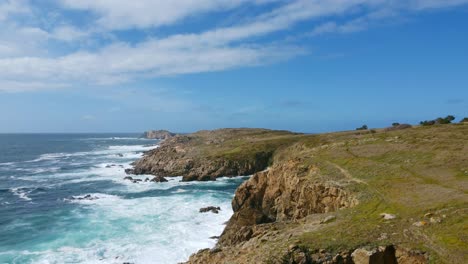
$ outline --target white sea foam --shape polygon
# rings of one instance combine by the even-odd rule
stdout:
[[[43,164],[32,164],[37,171],[35,175],[18,177],[18,179],[31,180],[42,185],[56,185],[97,181],[111,181],[118,184],[110,184],[106,190],[86,192],[65,201],[73,204],[74,209],[70,211],[73,226],[68,226],[64,234],[60,233],[58,238],[43,242],[40,247],[0,253],[0,263],[4,256],[18,263],[121,263],[126,262],[143,264],[150,263],[176,263],[187,260],[190,255],[202,248],[214,247],[216,241],[208,237],[221,235],[225,223],[232,214],[230,194],[226,195],[221,191],[209,190],[195,192],[189,191],[198,185],[219,187],[230,183],[230,178],[220,178],[214,182],[179,182],[183,177],[170,177],[166,183],[143,182],[145,178],[152,179],[152,175],[132,175],[133,178],[143,179],[139,184],[123,179],[126,175],[124,170],[131,167],[129,162],[140,157],[143,151],[149,150],[156,147],[143,145],[131,146],[117,145],[95,151],[72,153],[53,153],[41,155],[38,159],[47,163]],[[59,165],[51,166],[52,161],[67,162],[71,164],[89,165],[89,168],[65,172],[51,169]],[[21,199],[30,201],[28,194],[34,189],[16,188],[10,191]],[[206,213],[199,213],[199,208],[208,206],[221,206],[220,214]],[[39,173],[41,168],[50,167],[52,173]],[[149,192],[145,197],[141,197],[143,192]]]
[[[27,191],[25,188],[19,187],[15,188],[11,188],[10,190],[13,194],[17,196],[21,199],[26,201],[30,201],[33,200],[26,195],[30,193],[30,191]]]
[[[63,248],[42,255],[40,260],[47,260],[53,263],[61,263],[71,259],[80,263],[120,263],[124,262],[141,263],[176,263],[187,260],[190,255],[200,249],[214,246],[215,240],[208,238],[220,234],[224,227],[223,223],[228,220],[232,213],[229,199],[220,200],[210,193],[206,193],[198,196],[188,195],[179,195],[159,197],[147,197],[132,199],[124,199],[118,196],[95,193],[81,195],[81,199],[88,195],[97,199],[88,200],[82,199],[73,201],[91,209],[92,213],[87,215],[88,223],[92,223],[93,228],[87,229],[86,225],[82,228],[90,231],[95,238],[87,246],[78,248]],[[199,213],[199,208],[211,205],[221,206],[220,214],[206,213]],[[113,234],[109,240],[102,240],[98,237],[108,237],[108,234]]]

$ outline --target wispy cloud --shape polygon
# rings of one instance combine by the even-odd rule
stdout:
[[[263,37],[294,28],[299,23],[310,20],[314,25],[309,35],[316,36],[327,33],[350,33],[364,30],[381,20],[429,9],[448,8],[467,3],[468,0],[410,0],[406,1],[388,0],[297,0],[293,1],[265,0],[248,1],[244,0],[223,1],[211,0],[190,1],[152,0],[129,1],[119,0],[85,0],[81,1],[57,0],[58,12],[72,10],[91,13],[93,19],[86,25],[63,19],[47,26],[39,23],[38,12],[32,12],[33,2],[19,0],[0,3],[0,25],[4,28],[0,34],[0,91],[21,91],[56,88],[77,85],[112,85],[146,78],[204,72],[211,72],[273,63],[305,54],[309,51],[299,42],[284,41],[280,38],[270,39]],[[214,23],[200,31],[188,32],[172,31],[164,37],[155,37],[151,32],[160,27],[173,25],[194,17],[211,13],[226,12],[238,8],[252,5],[261,6],[264,11],[221,28]],[[129,40],[118,34],[106,41],[102,41],[103,36],[130,29],[138,31],[143,38]],[[68,48],[58,53],[52,49],[63,44],[73,44],[73,49]],[[95,40],[98,45],[92,48],[79,44]],[[15,19],[17,14],[29,15],[30,19],[26,21]]]

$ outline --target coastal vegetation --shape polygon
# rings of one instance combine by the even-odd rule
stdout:
[[[189,263],[364,263],[370,259],[390,259],[395,262],[370,262],[378,263],[468,263],[466,254],[468,234],[466,228],[468,173],[468,125],[463,123],[426,126],[413,126],[405,124],[393,124],[391,129],[376,129],[374,134],[353,131],[319,134],[305,134],[259,129],[227,129],[211,131],[202,131],[189,135],[177,136],[164,142],[159,149],[148,152],[144,158],[135,163],[135,169],[143,173],[184,176],[184,180],[213,180],[224,175],[231,176],[249,174],[254,175],[238,188],[232,203],[234,212],[215,248],[202,250],[190,258]],[[449,123],[454,120],[449,116],[445,119]]]

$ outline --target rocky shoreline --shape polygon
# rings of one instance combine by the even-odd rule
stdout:
[[[468,142],[468,126],[454,125],[452,126],[424,128],[420,127],[394,130],[386,130],[333,133],[318,135],[305,135],[282,131],[274,131],[259,129],[228,129],[213,131],[203,131],[188,135],[179,135],[162,142],[159,148],[146,152],[144,157],[133,164],[135,174],[153,174],[161,177],[182,176],[184,181],[197,181],[214,180],[222,176],[254,175],[237,189],[232,204],[234,213],[219,238],[215,248],[202,250],[191,256],[187,263],[426,263],[464,263],[464,246],[452,246],[435,237],[448,235],[456,240],[463,236],[457,224],[452,226],[444,223],[462,221],[468,199],[464,193],[457,188],[460,184],[455,175],[449,174],[447,167],[456,172],[468,153],[468,149],[459,147],[460,141]],[[435,179],[429,184],[422,182],[420,177],[413,176],[422,173],[428,178],[438,177],[419,166],[423,164],[435,170],[444,172],[446,177],[453,179],[453,187],[435,184]],[[436,147],[442,143],[450,158]],[[204,212],[216,212],[216,207],[202,208]],[[435,221],[423,220],[429,213]],[[426,144],[426,138],[431,138],[432,145]],[[401,159],[405,155],[412,159]]]

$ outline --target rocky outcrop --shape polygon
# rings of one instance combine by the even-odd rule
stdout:
[[[190,144],[197,139],[190,136],[183,136],[179,135],[164,142],[157,148],[146,153],[144,157],[134,163],[134,169],[128,172],[136,174],[148,174],[164,176],[183,176],[183,181],[205,181],[214,180],[219,177],[249,175],[262,170],[268,166],[273,153],[260,150],[250,156],[233,157],[220,155],[207,157],[200,154],[196,146]]]
[[[151,131],[146,131],[142,136],[143,138],[150,139],[156,139],[165,140],[173,137],[177,134],[173,133],[172,133],[166,130],[149,130]]]
[[[383,130],[386,132],[398,130],[401,130],[411,128],[412,126],[408,124],[398,124],[394,125],[392,127],[388,127]]]
[[[199,212],[202,213],[211,212],[217,214],[218,214],[221,209],[220,207],[211,206],[207,206],[209,207],[200,208]]]
[[[154,178],[149,181],[154,182],[160,183],[163,182],[168,182],[168,180],[161,176],[155,176]]]
[[[290,220],[294,220],[301,219],[311,214],[326,213],[335,211],[341,208],[351,207],[357,204],[358,200],[348,191],[334,183],[315,180],[311,177],[310,173],[316,170],[314,167],[303,167],[300,160],[290,160],[286,162],[278,165],[274,165],[271,169],[256,174],[250,179],[242,184],[237,190],[232,203],[234,214],[228,223],[224,232],[218,243],[223,246],[236,244],[249,239],[249,233],[252,226],[260,224]],[[239,232],[239,230],[244,230],[244,232]]]

